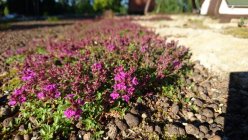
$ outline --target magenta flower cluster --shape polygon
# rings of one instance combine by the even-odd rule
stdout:
[[[52,98],[59,98],[61,94],[57,88],[56,84],[47,84],[49,85],[44,85],[42,89],[43,90],[37,93],[37,98],[39,98],[41,100]]]
[[[84,105],[84,101],[81,99],[75,99],[76,95],[74,94],[68,94],[66,97],[67,101],[68,99],[71,104],[71,107],[67,108],[64,112],[64,115],[69,119],[73,119],[78,120],[80,117],[82,113],[82,109],[80,108]]]
[[[114,78],[115,84],[113,86],[113,91],[110,95],[110,97],[114,100],[118,100],[116,99],[122,98],[124,101],[129,102],[130,99],[133,95],[135,91],[136,86],[139,84],[138,81],[138,79],[134,76],[132,76],[132,75],[134,71],[135,70],[131,70],[127,72],[125,71],[124,70],[123,66],[122,66],[115,68],[115,74]]]
[[[26,101],[27,100],[26,95],[27,93],[25,87],[22,87],[14,90],[10,99],[9,104],[10,106],[14,106],[18,104],[19,102],[20,104]]]
[[[101,93],[101,101],[99,104],[103,107],[103,111],[107,111],[113,107],[116,101],[123,101],[129,103],[138,97],[136,93],[141,93],[145,94],[155,91],[155,86],[163,86],[159,84],[166,79],[167,76],[174,74],[181,70],[188,60],[188,50],[182,46],[178,47],[175,42],[167,42],[152,32],[142,27],[127,20],[103,20],[98,22],[88,21],[83,21],[74,25],[65,35],[64,40],[51,38],[47,40],[36,41],[25,49],[8,54],[22,53],[26,56],[25,60],[19,69],[21,71],[20,78],[22,81],[21,87],[14,90],[10,99],[9,104],[13,106],[18,105],[24,102],[31,102],[36,101],[47,102],[55,100],[69,101],[69,105],[64,111],[65,117],[72,120],[76,120],[83,116],[87,116],[86,111],[81,110],[85,106],[84,102],[96,103],[97,97],[97,93]],[[34,46],[42,46],[46,53],[37,53],[37,48]],[[100,115],[95,118],[101,118]],[[102,115],[105,113],[98,113]]]

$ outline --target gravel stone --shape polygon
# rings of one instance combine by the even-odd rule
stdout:
[[[216,123],[222,125],[224,125],[225,118],[222,116],[218,116],[215,120]]]
[[[205,134],[203,132],[199,132],[198,137],[199,138],[201,139],[205,137]]]
[[[109,124],[108,129],[109,129],[107,133],[107,135],[110,139],[114,140],[116,138],[117,134],[117,129],[115,125],[113,124]]]
[[[133,114],[138,115],[139,114],[137,109],[135,107],[131,107],[133,108],[129,111]]]
[[[199,129],[193,125],[191,124],[189,124],[185,126],[186,133],[192,135],[198,135],[199,133]]]
[[[118,128],[122,131],[126,130],[128,127],[124,122],[118,119],[115,119],[115,123]]]
[[[214,115],[213,111],[207,108],[205,108],[204,110],[203,108],[202,114],[207,117],[210,118],[214,117]]]
[[[172,113],[176,115],[179,111],[179,106],[177,104],[173,104],[171,108]]]
[[[174,125],[169,125],[167,126],[168,134],[168,135],[172,136],[179,135],[185,135],[185,130],[182,128],[178,126]]]
[[[21,135],[17,134],[16,136],[15,134],[14,140],[23,140],[23,137]]]
[[[87,133],[83,136],[83,140],[91,140],[91,133],[87,132],[89,133]]]
[[[217,135],[213,136],[210,140],[221,140],[221,137]]]
[[[209,130],[208,129],[206,126],[202,125],[199,127],[199,128],[201,132],[204,132],[202,133],[207,134]]]
[[[204,106],[203,105],[203,102],[201,100],[197,99],[195,99],[194,104],[200,107]]]
[[[12,117],[8,117],[10,118],[6,118],[2,123],[3,127],[8,127],[10,124],[11,121],[12,123],[13,119]]]
[[[138,118],[138,117],[135,116],[130,113],[127,113],[124,117],[124,118],[126,121],[129,127],[133,127],[138,126],[140,122]]]
[[[31,138],[29,134],[26,134],[23,136],[24,140],[31,140]]]
[[[160,126],[156,125],[155,128],[155,132],[159,133],[160,135],[162,133],[161,128]]]

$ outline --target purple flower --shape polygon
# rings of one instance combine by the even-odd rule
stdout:
[[[127,102],[129,102],[130,98],[128,95],[123,95],[122,98],[123,99]]]
[[[45,98],[45,94],[43,92],[39,92],[37,95],[38,99],[42,100],[43,99]]]
[[[50,85],[46,85],[44,88],[45,91],[52,91],[56,89],[56,84],[48,84]]]
[[[14,100],[10,100],[8,104],[11,106],[14,106],[18,103]]]
[[[79,119],[82,113],[82,110],[81,109],[77,109],[74,117],[75,119]]]
[[[116,92],[112,92],[110,95],[110,96],[113,100],[117,100],[115,99],[119,98],[119,94]]]
[[[69,108],[64,111],[64,115],[69,119],[73,117],[76,113],[76,111],[72,110],[74,109]]]
[[[94,71],[100,71],[102,68],[102,64],[100,63],[95,63],[91,66],[93,72]]]
[[[23,92],[24,91],[23,88],[19,88],[19,89],[14,90],[13,95],[16,96],[21,95]]]
[[[127,89],[127,93],[130,95],[132,95],[134,93],[135,89],[136,88],[131,87]]]
[[[119,84],[115,84],[114,87],[115,90],[126,90],[127,88],[125,84],[126,83],[117,83]]]
[[[132,80],[132,84],[134,85],[138,85],[138,81],[136,77],[135,76]]]
[[[113,51],[117,48],[113,45],[111,44],[107,46],[108,51],[112,52]]]
[[[55,96],[55,98],[59,98],[61,94],[59,91],[56,91],[55,94],[54,98]]]
[[[120,72],[116,74],[114,80],[116,81],[120,81],[125,80],[126,76],[127,78],[127,73],[123,72]]]
[[[68,94],[66,97],[66,98],[71,99],[73,99],[75,95],[76,94]]]
[[[64,115],[69,119],[74,118],[75,119],[79,119],[81,115],[82,111],[81,109],[73,110],[75,109],[69,108],[64,111]]]
[[[29,81],[33,79],[36,75],[36,73],[29,69],[25,70],[23,73],[25,74],[22,76],[22,80],[25,81]]]
[[[140,51],[144,53],[145,52],[147,51],[148,47],[149,46],[145,45],[141,47]]]
[[[23,95],[19,97],[20,104],[21,103],[22,103],[26,101],[26,97]]]

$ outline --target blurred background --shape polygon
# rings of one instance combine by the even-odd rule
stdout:
[[[180,13],[199,12],[200,6],[203,0],[0,0],[0,17],[5,19],[18,18],[27,18],[33,17],[40,18],[50,16],[93,16],[101,14],[105,11],[113,11],[116,15],[137,14],[147,14],[148,12],[157,13]]]

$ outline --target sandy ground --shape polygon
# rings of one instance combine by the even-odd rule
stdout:
[[[174,20],[162,20],[158,21],[140,20],[134,21],[144,26],[148,27],[150,28],[160,35],[167,38],[169,40],[177,40],[179,44],[188,47],[192,53],[192,60],[200,60],[201,63],[211,71],[217,74],[228,74],[231,72],[241,72],[248,71],[248,39],[244,39],[238,38],[228,35],[223,34],[223,28],[230,27],[237,27],[237,21],[233,21],[229,23],[219,23],[218,20],[214,20],[207,17],[200,16],[184,15],[174,15],[170,17]],[[193,24],[197,21],[197,25]]]

